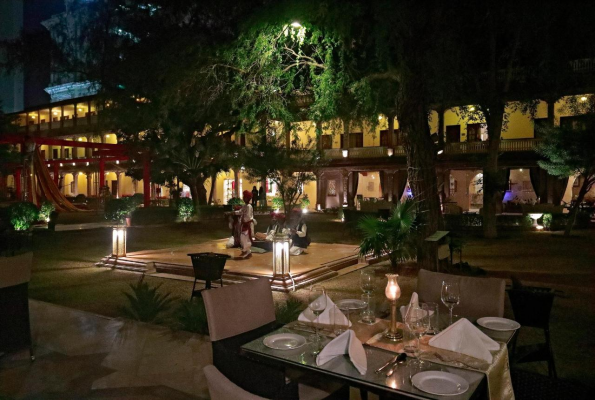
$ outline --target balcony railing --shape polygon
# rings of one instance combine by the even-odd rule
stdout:
[[[324,151],[326,157],[330,160],[348,158],[352,159],[371,158],[378,158],[389,157],[390,148],[382,146],[376,147],[351,148],[347,149],[328,149]],[[445,147],[445,154],[469,154],[486,153],[488,148],[488,142],[481,141],[475,142],[448,143]],[[507,152],[533,151],[542,139],[515,139],[513,140],[502,140],[500,144],[500,151]],[[405,152],[403,146],[398,146],[393,149],[393,156],[404,156]],[[347,150],[347,156],[344,157],[343,150]]]
[[[473,142],[449,143],[445,145],[445,154],[468,154],[483,153],[487,152],[488,146],[488,142],[484,141],[479,141]],[[507,140],[503,139],[500,144],[500,151],[512,152],[519,151],[532,151],[536,149],[537,144],[541,142],[541,139],[519,139]]]
[[[402,156],[405,154],[402,146],[398,146],[394,149],[390,149],[384,146],[378,146],[374,147],[363,147],[359,148],[339,149],[328,149],[324,151],[326,157],[330,159],[355,158],[376,158],[389,157],[389,151],[392,150],[394,155],[398,156]],[[347,157],[344,157],[343,152],[344,150],[347,151]]]

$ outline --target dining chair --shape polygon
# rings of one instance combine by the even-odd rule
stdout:
[[[269,279],[262,278],[202,292],[204,300],[213,352],[213,365],[234,384],[255,395],[267,398],[283,398],[307,400],[323,399],[329,396],[336,387],[332,385],[326,390],[308,385],[299,385],[287,378],[284,370],[275,365],[253,360],[241,354],[241,346],[265,335],[281,326],[276,322],[275,309]]]
[[[471,277],[447,274],[429,271],[421,268],[418,275],[417,290],[420,301],[425,302],[434,302],[440,305],[441,311],[446,312],[446,308],[442,303],[441,299],[442,281],[449,281],[459,282],[460,294],[460,302],[454,309],[454,313],[474,321],[475,320],[482,317],[502,317],[504,313],[505,293],[505,280],[495,278]]]
[[[266,400],[266,398],[251,394],[233,383],[213,365],[206,365],[203,369],[207,382],[209,393],[211,400],[228,400],[232,399],[243,400]]]
[[[548,365],[548,373],[550,377],[557,378],[554,356],[551,343],[550,334],[550,316],[555,295],[554,291],[549,288],[534,287],[522,286],[523,287],[508,289],[508,293],[515,318],[516,321],[520,323],[522,327],[529,327],[541,329],[544,331],[545,342],[517,347],[517,342],[518,336],[514,339],[511,355],[511,364],[517,364],[531,362],[547,361]]]

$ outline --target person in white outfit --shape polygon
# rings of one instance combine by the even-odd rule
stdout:
[[[296,256],[301,255],[310,244],[310,239],[307,233],[307,226],[303,217],[301,215],[295,228],[291,229],[291,238],[292,242],[291,247],[289,251],[291,256]]]
[[[241,234],[240,238],[241,252],[240,257],[245,259],[251,257],[251,251],[255,221],[253,215],[253,208],[250,203],[252,196],[250,191],[245,190],[243,193],[243,198],[244,204],[240,210],[235,212],[242,217],[240,218],[241,224]]]

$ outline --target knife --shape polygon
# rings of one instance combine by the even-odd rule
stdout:
[[[388,377],[392,376],[396,369],[399,363],[400,364],[407,358],[407,354],[406,353],[402,353],[398,355],[396,360],[393,364],[393,367],[386,373],[386,377]]]
[[[396,362],[397,362],[398,359],[400,355],[399,353],[392,358],[385,364],[379,368],[374,372],[379,373],[382,371],[390,365]]]

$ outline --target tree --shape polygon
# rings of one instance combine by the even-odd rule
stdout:
[[[581,126],[575,128],[571,127],[553,127],[543,128],[544,140],[537,150],[546,159],[538,161],[539,165],[550,174],[561,178],[573,176],[580,177],[582,181],[578,196],[571,207],[564,235],[569,236],[576,219],[579,208],[589,190],[595,185],[595,119],[593,97],[592,95],[588,106],[591,110],[591,113],[584,115],[581,121]]]
[[[392,268],[397,269],[398,263],[415,258],[416,254],[415,242],[413,239],[416,223],[416,206],[414,201],[407,201],[403,203],[397,203],[391,211],[390,217],[386,220],[370,216],[363,217],[358,223],[358,228],[363,233],[363,238],[359,248],[359,253],[362,258],[371,254],[376,257],[380,257],[388,255]]]
[[[320,156],[312,142],[302,143],[294,140],[288,149],[283,136],[271,135],[250,147],[245,149],[244,158],[246,171],[250,179],[257,181],[268,179],[276,185],[279,195],[283,201],[285,215],[289,215],[295,206],[299,204],[304,194],[304,186],[315,179],[315,174],[311,171],[321,165]]]

